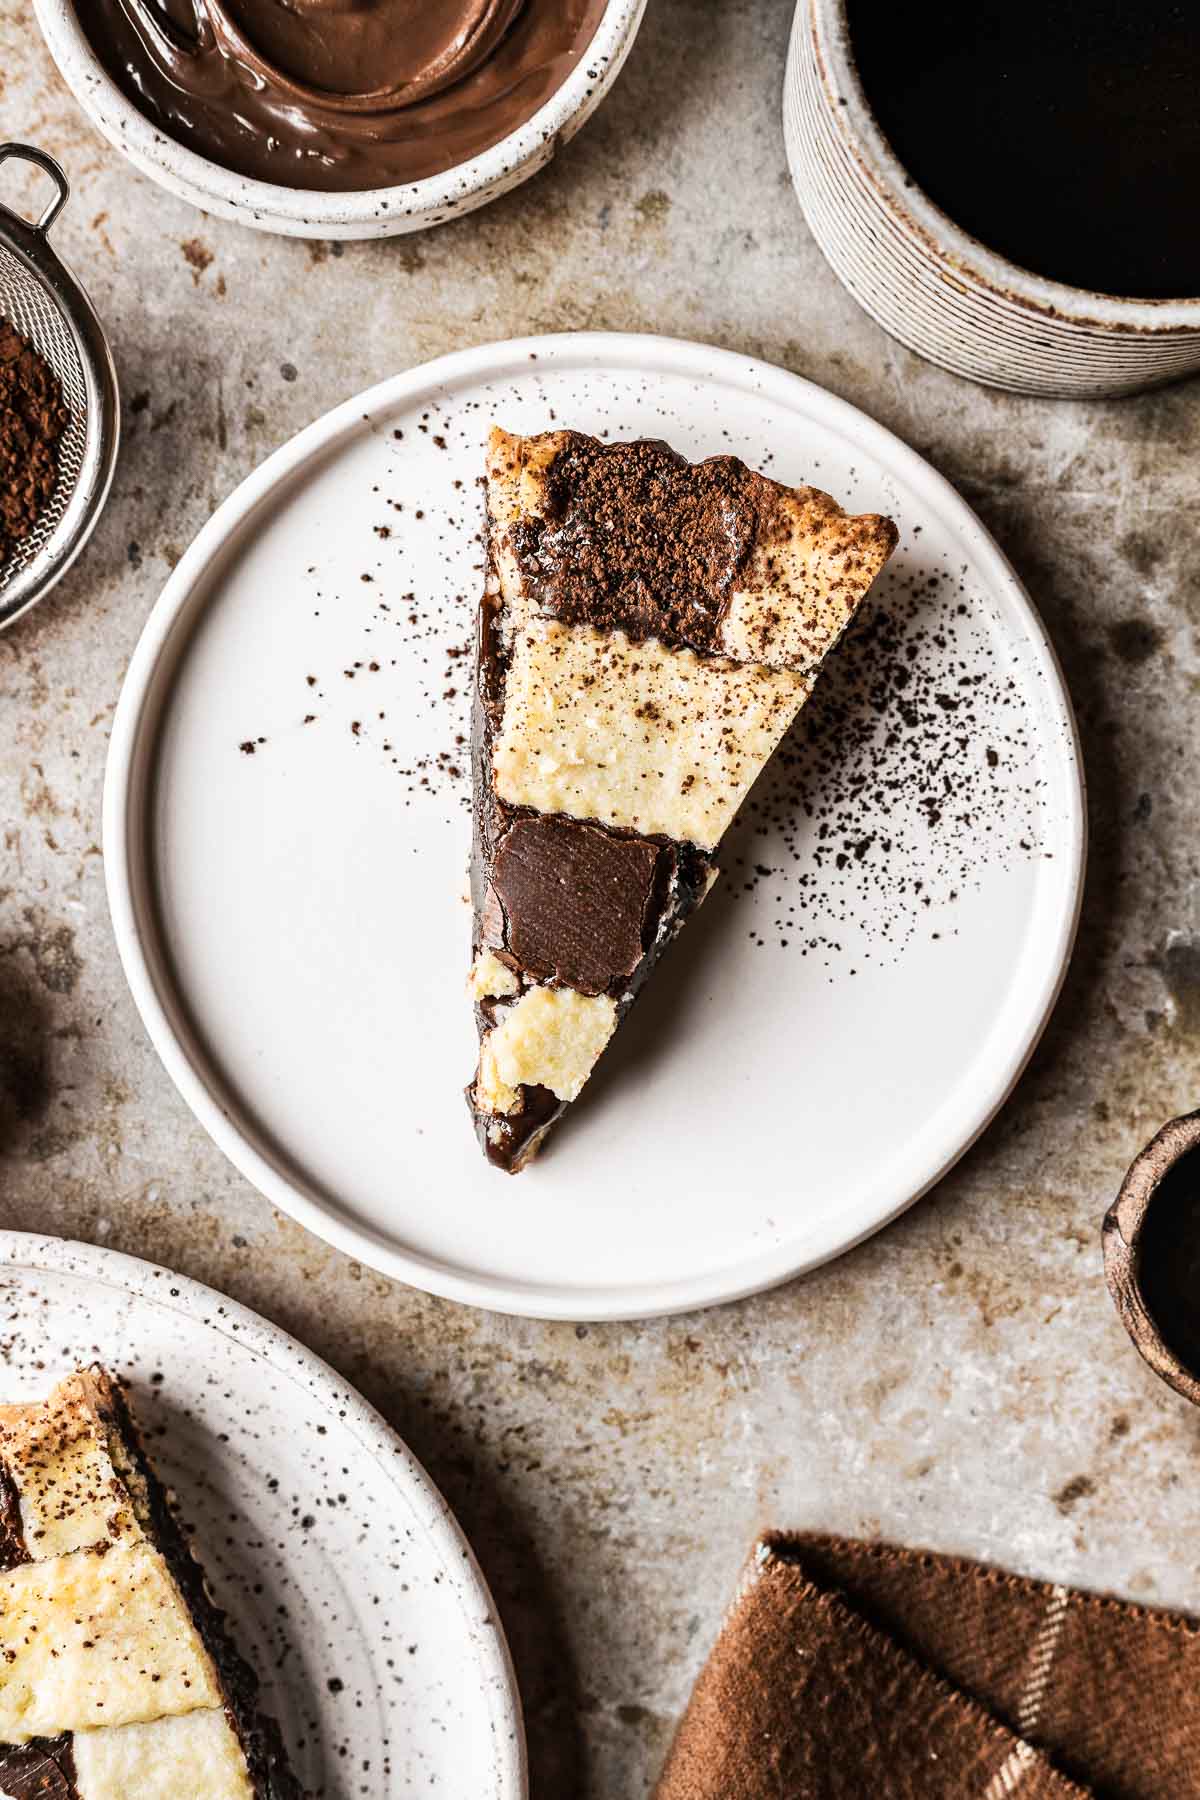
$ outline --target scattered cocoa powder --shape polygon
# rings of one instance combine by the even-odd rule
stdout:
[[[60,383],[44,359],[7,319],[0,318],[0,567],[4,564],[33,530],[40,513],[53,492],[58,472],[58,446],[70,420],[69,410],[63,402]]]

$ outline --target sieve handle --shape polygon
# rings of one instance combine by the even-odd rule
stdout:
[[[46,235],[69,198],[70,188],[66,175],[56,160],[46,153],[32,146],[10,142],[0,145],[0,163],[13,156],[33,163],[49,175],[56,188],[56,193],[32,227],[39,234]]]

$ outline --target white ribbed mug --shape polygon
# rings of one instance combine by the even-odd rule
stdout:
[[[798,0],[784,85],[783,118],[788,158],[797,194],[809,228],[840,281],[874,320],[909,348],[954,372],[1016,393],[1099,398],[1137,392],[1200,371],[1200,299],[1146,300],[1109,297],[1040,278],[993,252],[953,223],[912,181],[892,151],[867,102],[852,54],[845,0]]]

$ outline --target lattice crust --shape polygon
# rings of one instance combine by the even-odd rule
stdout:
[[[0,1407],[0,1792],[48,1792],[73,1800],[177,1800],[196,1794],[208,1800],[255,1800],[256,1788],[230,1710],[222,1676],[184,1590],[199,1578],[177,1541],[159,1543],[151,1477],[115,1387],[105,1372],[97,1368],[70,1375],[42,1404]]]

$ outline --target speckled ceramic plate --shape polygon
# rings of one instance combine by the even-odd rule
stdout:
[[[280,1720],[298,1775],[315,1800],[416,1800],[521,1800],[526,1791],[523,1737],[514,1680],[500,1624],[468,1546],[431,1482],[383,1420],[312,1353],[258,1316],[212,1290],[142,1261],[78,1243],[6,1231],[0,1234],[0,1390],[5,1401],[38,1397],[72,1367],[97,1357],[128,1380],[160,1473],[176,1488],[216,1594],[263,1682],[263,1707]]]
[[[983,1128],[1010,1089],[1048,1017],[1072,944],[1083,866],[1082,782],[1070,707],[1039,620],[1013,572],[970,509],[923,460],[859,412],[783,370],[701,346],[645,337],[583,334],[481,347],[399,375],[327,416],[271,457],[217,512],[173,573],[136,650],[114,724],[105,803],[106,864],[115,934],[143,1021],[182,1094],[225,1152],[266,1195],[314,1231],[384,1271],[447,1296],[534,1315],[633,1316],[729,1299],[814,1265],[882,1225],[938,1178]],[[480,459],[492,420],[522,432],[566,424],[605,434],[661,434],[690,456],[730,450],[781,479],[821,484],[852,508],[890,511],[903,530],[897,556],[727,844],[725,877],[657,974],[588,1089],[536,1164],[514,1180],[486,1167],[474,1142],[461,1092],[475,1064],[474,1030],[462,988],[469,957],[467,717],[471,615],[481,581]]]

